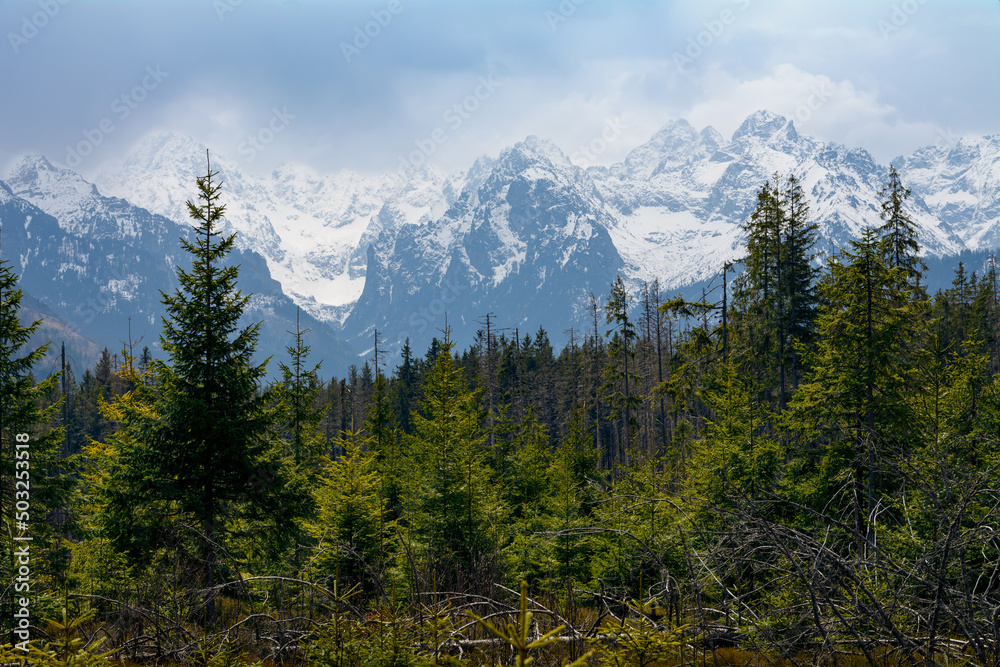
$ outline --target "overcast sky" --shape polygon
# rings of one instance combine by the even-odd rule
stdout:
[[[144,135],[161,129],[187,133],[249,170],[263,173],[286,161],[303,163],[325,173],[346,167],[370,172],[396,170],[401,159],[428,160],[447,170],[467,167],[478,154],[493,154],[530,134],[551,138],[579,164],[615,162],[671,119],[685,118],[699,129],[710,124],[728,138],[748,113],[764,108],[794,119],[801,134],[869,149],[881,163],[922,146],[1000,131],[1000,4],[997,0],[811,1],[734,0],[675,2],[527,1],[505,0],[334,2],[239,0],[160,1],[4,0],[0,5],[0,167],[24,152],[40,153],[92,176],[105,161],[120,159]],[[602,135],[610,141],[599,156],[580,150]]]

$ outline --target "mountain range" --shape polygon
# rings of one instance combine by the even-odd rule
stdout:
[[[569,328],[588,329],[589,294],[602,296],[619,273],[634,287],[657,278],[664,289],[681,290],[714,277],[725,262],[742,255],[740,223],[748,217],[764,180],[793,172],[801,181],[821,236],[819,251],[844,246],[867,225],[879,224],[880,193],[889,171],[866,151],[799,135],[792,121],[764,110],[750,115],[728,140],[710,126],[699,131],[684,120],[672,120],[618,164],[583,168],[575,164],[552,142],[531,136],[493,156],[480,157],[466,170],[447,174],[428,166],[402,173],[367,175],[347,170],[326,175],[289,163],[266,175],[245,173],[224,155],[210,155],[223,181],[227,231],[238,231],[235,261],[241,264],[241,289],[255,294],[248,318],[265,321],[260,350],[281,359],[298,306],[304,311],[316,357],[326,359],[324,368],[337,373],[370,354],[376,329],[383,347],[393,352],[408,338],[419,353],[448,321],[460,346],[471,342],[482,316],[492,312],[497,326],[526,334],[544,326],[557,346]],[[175,133],[157,133],[144,138],[122,163],[107,166],[92,182],[37,155],[19,158],[0,182],[0,221],[4,256],[14,260],[26,291],[78,333],[109,345],[127,338],[128,317],[148,342],[159,332],[159,291],[175,289],[175,265],[188,262],[177,240],[190,232],[185,202],[193,197],[195,178],[205,172],[206,148],[195,139]],[[920,228],[924,253],[939,257],[1000,246],[1000,134],[924,148],[892,160],[912,194],[908,210]]]

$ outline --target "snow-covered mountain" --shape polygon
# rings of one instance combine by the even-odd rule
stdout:
[[[427,169],[407,181],[395,175],[364,176],[347,170],[325,177],[301,165],[282,165],[266,178],[243,173],[222,155],[212,155],[212,169],[220,172],[229,228],[238,232],[238,247],[255,250],[265,257],[272,275],[303,309],[322,320],[340,324],[363,292],[368,241],[387,227],[424,223],[442,214],[453,198],[461,175],[449,176]],[[157,133],[142,140],[122,164],[105,168],[96,179],[101,189],[176,221],[188,221],[187,203],[196,178],[206,172],[206,147],[193,139],[174,133]]]
[[[906,186],[923,199],[934,217],[949,225],[960,237],[967,248],[974,250],[1000,248],[1000,135],[992,135],[981,139],[963,138],[953,146],[921,148],[908,157],[900,157],[893,161],[900,170]]]
[[[646,279],[660,278],[666,286],[676,287],[715,275],[724,260],[742,254],[739,224],[751,214],[759,187],[776,173],[782,178],[792,173],[799,179],[809,201],[812,219],[818,223],[824,242],[840,246],[859,235],[865,226],[879,223],[879,192],[886,182],[887,166],[878,165],[867,151],[824,142],[797,134],[793,122],[763,110],[748,117],[727,143],[711,126],[699,132],[684,120],[670,122],[647,143],[633,150],[622,163],[608,168],[590,168],[590,173],[616,214],[612,237],[627,263],[629,275]],[[943,221],[927,203],[920,188],[915,188],[909,211],[921,228],[924,251],[935,255],[952,254],[969,247],[955,228],[959,220]]]
[[[602,294],[624,264],[607,230],[612,226],[612,214],[591,179],[550,142],[530,137],[501,153],[498,160],[480,160],[469,173],[469,180],[454,204],[440,218],[422,226],[410,225],[384,230],[370,244],[365,289],[344,326],[344,333],[362,346],[376,328],[384,332],[390,351],[409,337],[419,345],[428,341],[443,324],[444,312],[465,341],[477,328],[476,319],[492,311],[509,327],[534,328],[540,325],[580,322],[585,316],[585,302],[591,290]]]
[[[711,127],[698,130],[683,120],[673,120],[616,165],[584,168],[572,164],[557,146],[532,136],[492,157],[481,157],[464,173],[445,174],[430,168],[399,174],[367,175],[346,170],[327,176],[301,166],[285,164],[266,177],[243,173],[223,156],[212,153],[212,168],[221,171],[228,223],[246,254],[263,257],[259,271],[280,283],[280,292],[353,342],[359,352],[371,348],[375,328],[392,349],[408,336],[418,352],[439,332],[446,311],[461,344],[471,342],[477,318],[494,312],[501,327],[545,327],[557,345],[568,326],[586,327],[584,310],[590,291],[601,297],[619,272],[634,284],[657,277],[665,288],[679,288],[713,277],[724,262],[742,255],[740,223],[748,217],[764,180],[795,173],[801,182],[822,237],[820,249],[844,245],[868,225],[879,224],[879,202],[889,167],[877,163],[867,151],[799,135],[793,122],[764,110],[751,114],[728,140]],[[132,249],[158,258],[166,273],[150,282],[167,281],[177,250],[161,240],[166,230],[186,228],[194,180],[205,172],[205,146],[184,135],[161,133],[146,137],[123,163],[104,169],[93,186],[72,172],[54,169],[38,157],[18,162],[9,175],[10,196],[53,217],[70,248],[57,275],[73,277],[95,260],[78,244],[114,241],[119,258]],[[925,253],[940,256],[1000,246],[1000,135],[963,139],[952,147],[927,147],[893,161],[912,194],[908,211],[919,224]],[[102,293],[123,294],[130,282],[107,275],[89,286]],[[119,272],[136,281],[123,258]]]
[[[94,340],[118,352],[130,340],[157,349],[162,317],[161,290],[168,293],[177,288],[176,266],[189,267],[190,257],[180,246],[181,237],[192,240],[191,228],[140,208],[123,199],[103,196],[98,188],[71,170],[58,168],[40,156],[24,156],[13,165],[5,183],[0,180],[0,219],[3,257],[13,260],[23,290],[37,301],[50,319],[59,319],[64,336],[83,358],[77,363],[90,366]],[[246,311],[246,321],[262,322],[259,350],[263,355],[282,354],[290,339],[288,329],[294,329],[296,307],[271,277],[265,259],[250,250],[236,250],[230,259],[241,266],[240,288],[253,295]],[[349,347],[336,337],[327,325],[307,316],[304,326],[313,328],[310,343],[336,367],[345,367],[354,357]]]

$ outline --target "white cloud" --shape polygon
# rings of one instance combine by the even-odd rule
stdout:
[[[704,75],[701,99],[684,112],[688,120],[697,127],[712,125],[726,136],[730,135],[747,115],[759,109],[766,109],[794,120],[799,132],[823,140],[867,148],[880,161],[887,161],[900,154],[908,153],[917,147],[935,143],[940,135],[940,128],[927,121],[907,119],[901,111],[880,99],[878,90],[860,88],[848,79],[836,81],[824,74],[813,74],[788,63],[775,66],[770,73],[754,79],[739,80],[718,68],[713,68]]]

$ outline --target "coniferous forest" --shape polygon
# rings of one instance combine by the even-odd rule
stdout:
[[[886,176],[881,213],[850,246],[823,253],[802,186],[794,176],[778,174],[760,186],[753,214],[742,223],[746,257],[720,268],[718,288],[692,299],[667,298],[656,281],[635,290],[620,278],[590,304],[590,328],[569,331],[569,346],[555,351],[546,332],[502,329],[503,314],[484,313],[473,347],[458,350],[445,323],[428,351],[405,348],[390,368],[376,332],[371,359],[342,378],[327,378],[303,328],[289,333],[286,354],[264,361],[256,349],[258,326],[240,322],[250,295],[240,291],[238,267],[226,262],[235,238],[219,234],[226,192],[210,168],[192,187],[190,213],[197,236],[179,262],[179,289],[163,295],[162,359],[131,340],[89,369],[41,377],[28,339],[38,323],[20,322],[18,278],[8,257],[0,263],[0,420],[2,436],[3,597],[3,664],[320,665],[1000,665],[1000,308],[995,260],[977,274],[960,267],[950,289],[928,292],[917,227],[908,215],[908,191],[893,168]]]

